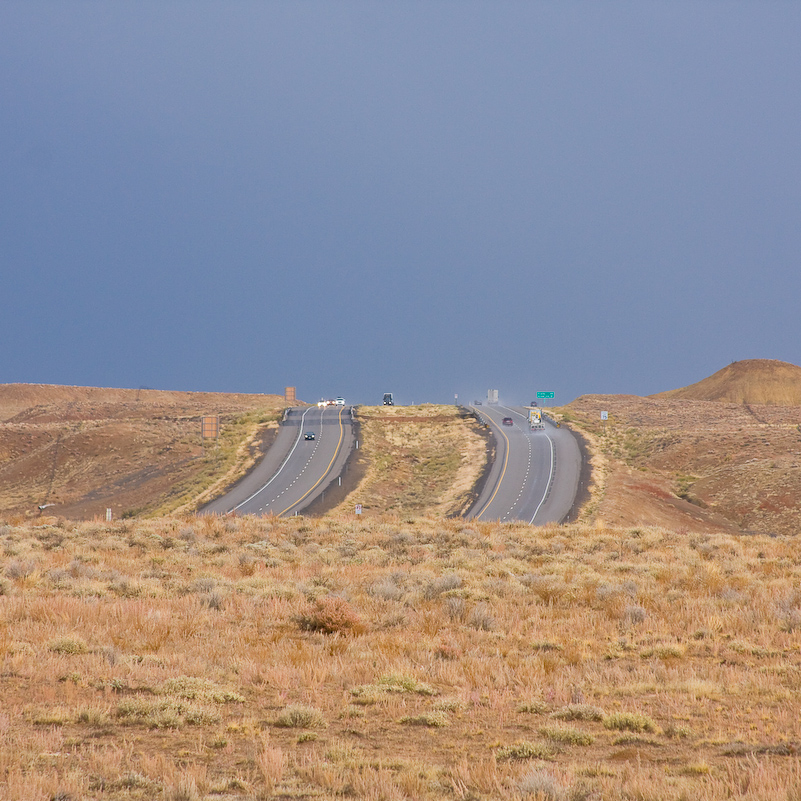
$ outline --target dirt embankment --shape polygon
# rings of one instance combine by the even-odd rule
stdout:
[[[801,517],[801,407],[625,396],[590,395],[581,397],[561,411],[587,435],[593,449],[605,463],[605,470],[595,477],[596,497],[591,511],[593,519],[619,525],[665,525],[677,530],[798,534]],[[600,418],[601,410],[609,413],[605,426]]]
[[[285,404],[282,396],[11,384],[0,386],[0,514],[6,517],[36,515],[42,505],[48,513],[75,519],[87,519],[101,515],[110,507],[114,517],[191,506],[191,500],[216,483],[222,487],[257,459],[265,445],[264,434],[275,422]],[[201,438],[201,417],[219,414],[221,426],[219,440]]]

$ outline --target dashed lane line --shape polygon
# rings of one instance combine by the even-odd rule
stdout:
[[[299,499],[278,514],[279,517],[294,507],[300,504],[325,478],[329,472],[340,451],[344,435],[344,428],[342,420],[342,414],[344,411],[344,406],[339,410],[338,418],[340,433],[339,440],[333,456],[326,469],[316,483]]]
[[[485,513],[497,494],[499,490],[507,469],[508,463],[510,445],[509,440],[502,428],[498,426],[488,413],[486,419],[495,426],[504,438],[506,442],[506,448],[503,468],[501,474],[494,491],[482,510],[473,518],[477,520]]]
[[[231,509],[229,513],[237,510],[249,502],[263,491],[277,478],[290,459],[300,440],[303,433],[303,426],[306,414],[315,407],[309,407],[302,414],[297,438],[290,451],[276,472],[267,483],[245,500]]]

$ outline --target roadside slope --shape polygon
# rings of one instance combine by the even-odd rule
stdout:
[[[577,427],[587,439],[593,451],[593,496],[580,519],[619,525],[665,525],[677,530],[795,534],[801,526],[801,407],[655,398],[618,395],[584,395],[560,411],[564,420]],[[601,410],[610,416],[605,426],[600,419]]]
[[[47,512],[79,520],[105,514],[107,507],[117,516],[194,508],[193,501],[205,491],[209,495],[234,481],[268,446],[285,402],[282,396],[11,384],[0,387],[0,514],[28,516],[37,513],[37,507],[48,503]],[[221,416],[220,445],[200,439],[200,418],[205,415]]]

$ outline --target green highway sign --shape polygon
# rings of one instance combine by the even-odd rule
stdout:
[[[537,392],[536,394],[538,399],[551,398],[551,399],[555,397],[555,393],[553,392]]]

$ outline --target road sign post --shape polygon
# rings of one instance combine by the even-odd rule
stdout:
[[[555,396],[555,392],[551,391],[547,391],[539,392],[539,390],[536,394],[538,399],[553,399]]]

